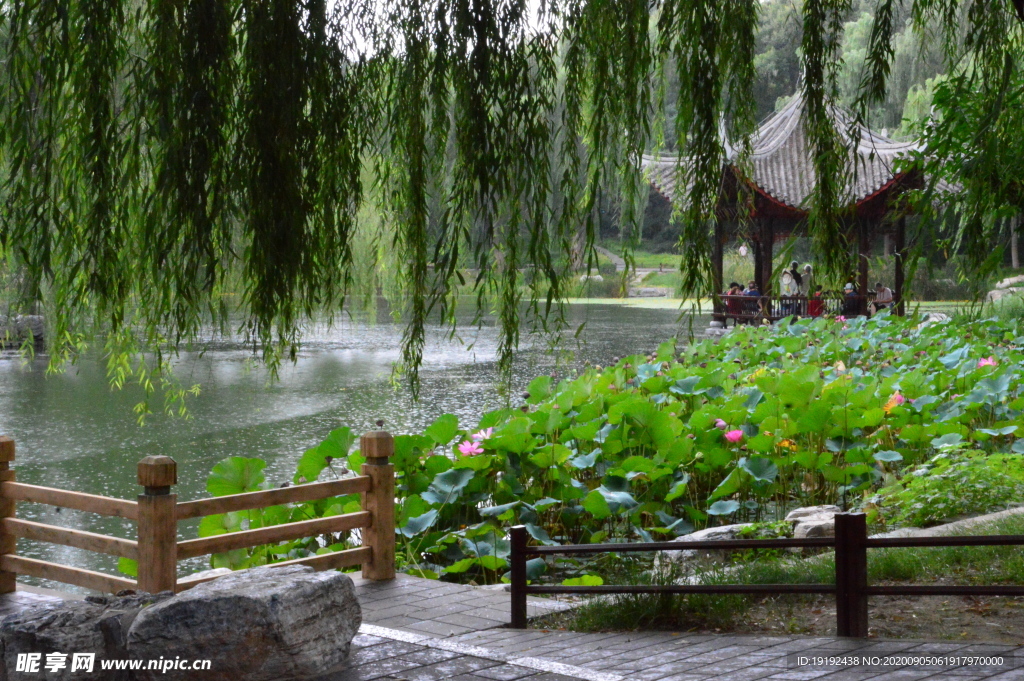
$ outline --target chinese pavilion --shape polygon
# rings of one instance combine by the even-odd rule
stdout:
[[[785,106],[765,121],[752,136],[752,151],[746,172],[736,165],[738,151],[727,145],[727,164],[723,171],[722,190],[717,208],[713,249],[716,293],[723,291],[722,264],[724,243],[738,233],[740,225],[737,197],[739,184],[744,183],[753,191],[753,203],[747,210],[746,223],[754,250],[755,278],[762,294],[772,294],[773,245],[803,228],[808,214],[808,204],[815,185],[815,174],[805,127],[805,103],[799,93]],[[850,136],[846,194],[849,202],[845,220],[849,239],[858,248],[857,277],[861,295],[868,293],[868,266],[873,239],[883,235],[891,239],[895,260],[895,278],[892,287],[899,315],[903,312],[905,237],[905,214],[893,212],[895,200],[902,192],[922,186],[920,174],[914,170],[896,171],[896,162],[918,148],[918,142],[896,142],[863,126],[854,124],[850,115],[835,107],[831,111],[836,131]],[[643,167],[654,189],[670,202],[685,201],[688,189],[679,180],[679,157],[643,156]]]

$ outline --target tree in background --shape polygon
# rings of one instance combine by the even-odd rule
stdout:
[[[658,137],[652,123],[663,82],[679,83],[670,127],[662,134],[689,162],[680,168],[691,191],[681,221],[683,288],[694,294],[710,290],[709,229],[724,158],[722,127],[743,153],[759,112],[755,91],[759,1],[667,0],[653,7],[645,0],[558,0],[535,7],[519,0],[348,0],[331,4],[318,0],[26,0],[0,9],[0,32],[5,39],[0,137],[0,257],[24,269],[49,308],[52,358],[57,365],[83,347],[90,329],[102,331],[115,376],[148,378],[152,367],[128,363],[145,349],[172,350],[239,313],[246,338],[273,363],[295,349],[303,319],[336,312],[354,285],[353,245],[360,211],[371,199],[386,223],[384,248],[399,266],[407,325],[402,357],[414,382],[430,314],[454,324],[454,300],[468,270],[482,311],[494,307],[500,326],[500,366],[507,370],[522,327],[559,325],[559,305],[581,240],[591,263],[603,187],[617,190],[623,225],[636,225],[646,187],[638,170],[639,155]],[[906,16],[919,35],[938,25],[947,63],[972,65],[948,81],[952,98],[976,94],[983,152],[1009,130],[988,120],[1001,120],[1005,91],[1020,61],[1023,1],[880,0],[869,35],[855,105],[864,120],[885,101],[897,69]],[[846,24],[861,25],[852,0],[804,0],[799,7],[799,63],[818,187],[810,208],[809,232],[824,270],[843,272],[849,263],[842,227],[845,137],[833,128],[827,107],[842,102]],[[783,85],[792,83],[792,59],[779,57],[759,64]],[[964,244],[977,244],[975,223],[969,220]],[[991,201],[965,204],[970,210],[988,210]]]

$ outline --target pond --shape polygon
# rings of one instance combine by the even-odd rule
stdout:
[[[270,381],[266,369],[253,365],[251,352],[239,344],[217,343],[200,353],[182,354],[175,371],[184,384],[201,383],[201,395],[190,400],[191,419],[152,416],[144,427],[137,426],[131,407],[140,399],[138,391],[111,391],[101,360],[88,357],[58,376],[45,376],[45,358],[26,363],[11,352],[0,356],[0,433],[16,439],[18,481],[127,499],[142,491],[136,483],[136,463],[144,456],[163,453],[178,462],[178,499],[188,500],[206,497],[205,476],[216,462],[228,456],[258,457],[267,460],[266,479],[275,484],[291,480],[299,456],[335,428],[347,425],[357,432],[375,429],[378,418],[394,433],[416,432],[444,413],[455,413],[463,426],[474,423],[484,411],[502,406],[506,400],[496,383],[495,354],[498,333],[492,324],[459,330],[464,344],[445,340],[442,328],[431,328],[421,373],[421,398],[414,403],[407,388],[391,384],[391,366],[398,359],[402,328],[383,315],[374,322],[347,319],[330,329],[316,329],[307,337],[295,364],[285,363],[277,381]],[[562,347],[575,351],[570,359],[553,357],[542,338],[530,343],[524,332],[524,348],[516,356],[511,395],[514,404],[526,383],[539,373],[564,373],[587,362],[605,365],[616,356],[650,351],[672,335],[688,336],[690,319],[679,320],[679,311],[606,304],[569,305],[568,316],[573,330],[586,321],[579,345],[567,341]],[[19,517],[89,531],[134,538],[134,523],[44,506],[19,503]],[[114,572],[116,563],[112,558],[71,548],[19,541],[20,554],[89,569]],[[206,558],[178,564],[183,575],[205,567]],[[195,524],[181,523],[178,528],[184,538],[195,537]],[[708,319],[697,318],[692,331],[700,334]]]

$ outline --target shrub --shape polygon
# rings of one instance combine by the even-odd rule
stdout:
[[[979,451],[961,452],[953,451],[939,454],[909,472],[900,482],[882,491],[879,500],[883,515],[888,514],[896,525],[909,525],[919,527],[933,525],[948,519],[1000,510],[1024,498],[1024,457],[1017,455],[988,455]]]

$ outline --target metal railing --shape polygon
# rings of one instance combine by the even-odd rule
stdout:
[[[870,586],[867,579],[867,549],[872,548],[1024,545],[1024,535],[956,536],[945,537],[871,538],[867,536],[866,515],[859,513],[843,513],[835,515],[835,536],[826,538],[697,541],[547,546],[528,546],[529,537],[524,526],[513,527],[511,531],[511,627],[524,629],[527,625],[527,596],[545,594],[696,594],[700,593],[779,594],[834,594],[836,599],[837,635],[843,637],[866,637],[868,632],[868,596],[970,595],[975,596],[1024,596],[1024,586],[1010,585],[961,586],[951,585],[916,585]],[[528,557],[565,554],[578,555],[608,553],[699,550],[781,549],[782,548],[830,548],[835,550],[835,584],[816,584],[612,585],[590,586],[530,585],[527,579],[526,562]]]

